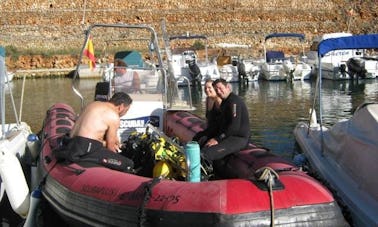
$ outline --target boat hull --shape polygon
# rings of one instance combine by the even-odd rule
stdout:
[[[309,127],[306,123],[300,122],[294,130],[295,137],[301,149],[308,159],[313,169],[319,176],[324,181],[328,184],[342,204],[345,204],[346,209],[351,215],[352,223],[357,226],[378,226],[378,182],[375,177],[369,177],[370,173],[378,171],[376,164],[378,161],[378,145],[374,137],[368,135],[376,135],[374,129],[377,130],[377,119],[374,120],[372,116],[378,116],[378,104],[372,104],[357,111],[351,120],[340,121],[330,128],[323,127],[321,130],[320,126]],[[368,114],[370,110],[374,114]]]

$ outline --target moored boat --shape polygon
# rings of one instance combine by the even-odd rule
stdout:
[[[4,204],[9,202],[10,206],[21,217],[25,218],[28,213],[29,207],[29,188],[22,169],[21,160],[36,154],[36,153],[31,154],[31,150],[27,148],[29,143],[30,149],[36,141],[33,138],[31,130],[28,124],[20,121],[21,117],[17,113],[15,102],[9,82],[9,77],[5,74],[7,74],[5,63],[5,49],[0,46],[0,106],[1,116],[0,145],[0,203]],[[15,122],[10,123],[5,120],[5,111],[7,107],[13,110]],[[12,105],[13,106],[6,106],[5,99],[6,90],[8,91]],[[8,211],[2,210],[2,216],[1,217],[4,221],[8,219]],[[9,200],[3,199],[7,197]]]
[[[246,83],[256,81],[259,79],[261,70],[261,59],[245,58],[245,52],[249,52],[251,47],[247,45],[232,43],[219,43],[215,46],[222,48],[222,49],[218,55],[217,60],[220,74],[220,78],[224,79],[228,82],[233,83]]]
[[[378,61],[376,57],[368,55],[365,49],[339,49],[331,51],[326,54],[322,58],[321,68],[322,70],[322,77],[325,79],[334,80],[365,79],[369,79],[376,78],[378,74]],[[343,37],[349,37],[354,34],[341,32],[339,33],[331,33],[325,34],[320,37],[316,37],[310,47],[310,51],[306,54],[307,58],[307,62],[311,65],[312,69],[312,74],[317,75],[319,70],[318,63],[319,59],[317,55],[318,51],[318,46],[321,41],[328,39],[335,39]]]
[[[378,122],[378,103],[363,104],[356,110],[351,118],[339,121],[333,125],[326,127],[323,123],[323,101],[321,96],[322,65],[322,57],[327,55],[328,52],[339,50],[378,48],[378,34],[369,34],[367,35],[359,35],[329,39],[320,42],[318,47],[319,67],[317,82],[317,91],[315,96],[318,100],[314,99],[314,105],[310,115],[312,120],[309,123],[303,122],[298,123],[294,130],[296,140],[309,161],[313,171],[333,190],[335,195],[343,205],[353,226],[378,226],[378,180],[374,177],[370,177],[370,174],[378,171],[377,167],[375,163],[378,162],[378,142],[377,138]],[[319,122],[314,111],[316,102],[318,102]]]
[[[280,50],[267,50],[266,44],[268,40],[275,38],[286,38],[297,39],[302,43],[306,37],[302,34],[292,33],[273,33],[265,36],[264,48],[264,52],[265,62],[261,66],[261,75],[263,79],[271,81],[288,80],[286,81],[299,80],[303,80],[310,79],[311,69],[310,65],[306,63],[302,57],[298,56],[285,56],[284,52]],[[304,56],[304,48],[302,44],[302,56]]]
[[[229,158],[229,166],[225,171],[230,177],[221,179],[210,174],[212,166],[202,163],[201,182],[190,181],[191,168],[186,151],[187,147],[193,135],[206,127],[204,120],[191,113],[192,108],[191,103],[183,100],[177,95],[174,81],[162,66],[162,61],[155,31],[152,27],[145,25],[117,25],[93,25],[88,28],[86,39],[95,28],[121,29],[121,36],[128,29],[137,29],[140,35],[144,29],[152,39],[148,44],[153,44],[158,64],[156,70],[160,73],[154,74],[166,82],[163,90],[156,83],[155,90],[146,89],[136,94],[130,94],[134,101],[128,113],[121,118],[121,126],[118,131],[120,137],[124,143],[123,155],[133,159],[136,165],[132,173],[116,171],[93,163],[81,162],[71,163],[57,160],[56,152],[65,134],[71,130],[76,118],[76,113],[69,105],[60,103],[53,105],[47,112],[41,132],[42,147],[38,162],[38,178],[43,197],[53,210],[72,226],[241,226],[267,226],[271,225],[294,226],[343,226],[347,225],[338,206],[330,192],[317,181],[300,170],[296,166],[266,149],[252,145]],[[109,89],[100,89],[102,93],[94,96],[104,98],[111,96],[114,91],[113,84],[104,82]]]
[[[170,73],[172,73],[180,86],[187,84],[187,80],[190,81],[191,85],[199,84],[199,86],[205,82],[208,78],[214,80],[220,78],[220,74],[218,69],[217,62],[209,59],[208,52],[208,37],[204,35],[187,34],[183,35],[168,35],[166,29],[165,21],[162,21],[162,26],[166,56],[169,65]],[[189,48],[187,42],[193,43]],[[200,51],[203,54],[199,54]]]

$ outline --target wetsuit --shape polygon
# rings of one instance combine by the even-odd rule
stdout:
[[[201,148],[210,138],[217,136],[217,132],[219,131],[219,123],[221,115],[220,109],[219,109],[214,105],[212,109],[206,111],[207,127],[205,130],[199,132],[194,136],[192,140],[198,142]]]
[[[224,100],[223,100],[220,108],[221,110],[221,115],[219,125],[219,129],[214,138],[218,141],[218,144],[210,147],[205,147],[201,149],[201,153],[207,160],[212,161],[214,166],[214,170],[217,171],[217,169],[222,169],[222,166],[226,164],[225,161],[228,155],[239,151],[247,146],[249,141],[250,133],[248,110],[244,102],[240,97],[235,94],[231,92],[229,96]]]
[[[112,169],[127,172],[131,171],[133,169],[134,165],[133,161],[119,154],[115,153],[103,146],[102,142],[95,140],[79,136],[75,136],[68,141],[66,145],[61,148],[59,152],[65,152],[65,159],[72,162],[81,163],[92,163],[99,164]]]

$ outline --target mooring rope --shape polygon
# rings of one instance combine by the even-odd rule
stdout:
[[[147,221],[146,216],[147,218],[147,215],[145,211],[145,208],[147,204],[150,200],[152,195],[152,190],[154,186],[158,184],[161,180],[161,178],[157,177],[155,178],[153,178],[149,183],[148,181],[144,187],[144,198],[140,208],[138,210],[138,216],[139,220],[138,227],[141,227],[146,226]]]
[[[19,116],[19,120],[21,123],[23,106],[24,94],[25,88],[26,74],[25,76],[24,74],[23,79],[21,94],[20,107]]]
[[[265,181],[269,188],[270,205],[271,213],[271,227],[274,227],[274,209],[275,211],[274,204],[273,190],[272,188],[275,182],[274,181],[275,177],[276,178],[278,179],[279,177],[278,173],[276,171],[269,167],[262,167],[255,172],[258,173],[262,172],[258,179],[260,181]]]

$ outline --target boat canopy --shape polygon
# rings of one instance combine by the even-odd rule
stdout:
[[[322,57],[327,53],[334,50],[349,49],[367,49],[378,48],[378,34],[368,34],[366,35],[357,35],[344,37],[334,38],[327,39],[320,42],[318,46],[318,56]]]
[[[129,67],[136,68],[140,68],[144,66],[143,59],[141,53],[137,51],[121,51],[116,53],[114,58],[117,59],[121,59],[126,62]]]
[[[267,41],[267,40],[272,38],[287,37],[299,38],[301,40],[299,41],[304,41],[305,37],[305,35],[297,33],[273,33],[271,34],[270,34],[265,37],[265,41]]]

